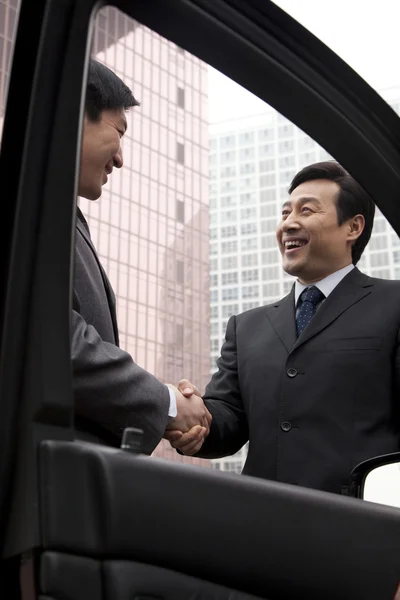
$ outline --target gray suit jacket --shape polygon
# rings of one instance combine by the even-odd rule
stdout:
[[[109,281],[103,269],[91,240],[88,226],[78,207],[75,249],[75,271],[73,291],[72,336],[72,356],[76,425],[77,429],[110,444],[118,445],[123,431],[125,427],[137,427],[144,430],[144,451],[150,455],[161,439],[168,421],[169,395],[168,389],[158,380],[135,363],[129,354],[118,347],[118,331],[115,307],[115,297]]]
[[[213,417],[211,431],[198,456],[214,458],[233,454],[249,440],[249,451],[243,473],[274,480],[339,493],[347,486],[350,472],[357,463],[372,456],[397,451],[400,447],[399,392],[400,382],[400,282],[373,279],[354,269],[337,286],[322,305],[309,325],[297,339],[295,327],[294,291],[274,305],[257,308],[231,318],[228,323],[217,371],[206,389],[204,400]]]

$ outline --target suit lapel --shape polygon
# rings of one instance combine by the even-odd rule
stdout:
[[[116,345],[119,345],[119,338],[116,314],[115,297],[109,280],[101,264],[96,250],[92,242],[88,225],[79,207],[77,207],[77,228],[82,235],[92,252],[99,268],[102,278],[109,306],[111,318],[112,319],[114,334]]]
[[[275,331],[289,353],[293,347],[296,341],[295,310],[294,285],[290,293],[290,294],[274,305],[268,307],[267,315]]]
[[[306,328],[296,341],[292,349],[295,349],[319,333],[329,325],[345,311],[363,298],[371,293],[374,284],[372,279],[362,273],[355,267],[335,288],[319,309],[314,317]]]

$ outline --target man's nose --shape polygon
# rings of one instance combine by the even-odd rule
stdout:
[[[120,147],[118,151],[115,155],[113,160],[114,162],[114,166],[117,168],[121,168],[123,165],[123,157],[122,148]]]
[[[294,229],[299,230],[300,226],[297,219],[297,215],[293,212],[288,215],[284,221],[283,220],[282,227],[283,231],[288,231],[292,229]]]

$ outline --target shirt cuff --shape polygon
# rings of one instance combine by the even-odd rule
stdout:
[[[177,415],[177,407],[176,396],[174,390],[167,386],[169,392],[170,398],[170,403],[169,408],[168,415],[171,419],[176,417]]]

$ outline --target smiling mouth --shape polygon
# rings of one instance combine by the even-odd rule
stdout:
[[[295,241],[290,241],[284,242],[284,249],[286,253],[290,254],[294,253],[298,251],[306,245],[309,243],[305,240],[297,240]]]

